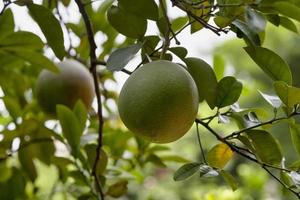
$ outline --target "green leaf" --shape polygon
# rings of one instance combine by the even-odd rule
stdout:
[[[298,29],[296,25],[293,21],[288,18],[280,16],[280,25],[289,30],[293,32],[298,33]]]
[[[230,118],[228,116],[220,114],[218,114],[218,123],[222,123],[226,124],[230,123]]]
[[[63,105],[57,105],[56,110],[58,119],[59,119],[62,128],[63,134],[63,135],[67,140],[67,141],[71,147],[72,151],[72,153],[76,158],[79,147],[80,141],[80,137],[81,137],[83,133],[81,130],[79,123],[80,123],[75,114],[67,107]]]
[[[300,155],[300,125],[296,124],[290,124],[290,129],[291,137],[293,144],[294,147],[298,154]]]
[[[300,174],[299,173],[295,171],[291,171],[290,174],[289,174],[294,184],[298,187],[300,186]]]
[[[199,169],[200,173],[200,177],[208,178],[215,177],[219,175],[218,171],[214,170],[211,166],[205,165],[201,165]]]
[[[145,19],[150,19],[156,21],[158,18],[158,7],[154,0],[118,0],[119,6],[125,10]]]
[[[282,171],[280,171],[280,180],[287,185],[287,186],[292,187],[293,184],[290,175],[289,177],[289,173]]]
[[[280,25],[285,28],[293,32],[298,33],[298,29],[296,25],[293,20],[290,19],[286,17],[280,16],[276,14],[268,14],[267,17],[268,21],[269,21],[276,26],[279,26]]]
[[[156,24],[161,34],[161,35],[165,35],[168,29],[168,23],[165,17],[160,17],[156,22]]]
[[[243,87],[242,83],[238,81],[233,77],[229,76],[225,77],[219,81],[217,87],[217,91],[216,106],[220,108],[230,105],[231,105],[236,102],[239,98],[242,91],[242,87]]]
[[[164,156],[160,156],[160,158],[164,161],[170,162],[185,163],[190,162],[190,161],[183,157],[176,155],[168,155]]]
[[[300,8],[293,4],[289,2],[281,1],[279,2],[275,2],[272,6],[273,8],[281,14],[294,19],[300,22]]]
[[[7,162],[2,161],[1,163],[0,161],[0,184],[7,181],[12,175],[12,171],[11,167],[8,167],[6,163]]]
[[[123,10],[122,8],[116,6],[112,6],[107,12],[107,17],[110,24],[120,33],[128,37],[139,39],[143,38],[147,28],[147,20],[136,16]]]
[[[187,58],[184,60],[187,66],[189,72],[192,76],[197,86],[198,91],[199,99],[200,102],[204,100],[205,99],[212,110],[215,106],[216,99],[217,93],[217,81],[216,76],[211,66],[204,61],[198,58],[194,58],[190,57],[192,58]]]
[[[280,81],[276,81],[274,84],[274,87],[277,94],[283,103],[285,104],[287,108],[288,114],[291,114],[293,110],[294,106],[300,103],[300,88],[290,86],[284,82]]]
[[[4,103],[6,108],[10,115],[13,119],[17,119],[20,115],[21,117],[22,110],[20,105],[18,101],[19,100],[14,97],[7,95],[2,98],[2,99]]]
[[[233,191],[237,190],[238,188],[238,183],[234,177],[230,174],[230,172],[222,170],[221,169],[220,173],[224,180],[229,184]]]
[[[231,23],[233,20],[234,19],[222,16],[218,16],[216,15],[214,19],[215,24],[221,28],[224,28],[231,24]]]
[[[209,1],[203,1],[203,3],[197,3],[199,4],[196,6],[200,6],[198,8],[194,8],[194,7],[188,4],[189,5],[186,5],[188,11],[197,17],[201,19],[203,23],[199,23],[201,22],[196,21],[193,16],[189,14],[189,19],[190,23],[193,22],[191,25],[191,33],[194,33],[202,29],[205,26],[202,24],[208,22],[210,18],[210,15],[208,15],[211,10],[210,4]],[[196,0],[192,0],[192,2],[199,2]],[[208,6],[205,8],[201,8],[202,5],[203,7]]]
[[[177,56],[181,59],[183,60],[186,56],[188,53],[187,49],[183,47],[171,47],[173,48],[169,48],[168,50],[175,54]]]
[[[208,152],[207,157],[207,161],[210,166],[217,168],[224,168],[225,166],[232,157],[233,156],[233,152],[228,145],[224,143],[221,143],[216,145]]]
[[[220,8],[220,15],[223,16],[233,19],[240,15],[244,12],[244,6],[225,6]],[[236,4],[241,4],[245,2],[244,0],[217,0],[217,3],[221,5]]]
[[[27,6],[32,17],[37,23],[42,31],[49,45],[52,49],[56,56],[61,60],[63,59],[66,53],[65,51],[64,42],[63,32],[59,22],[55,17],[50,10],[40,5],[34,4],[28,4]]]
[[[69,176],[68,170],[69,166],[70,165],[74,163],[68,158],[62,157],[58,157],[54,156],[52,157],[51,158],[51,163],[55,165],[57,168],[59,172],[59,176],[61,181],[63,182],[67,181],[66,180]]]
[[[226,64],[224,59],[223,56],[219,55],[220,54],[215,54],[213,58],[213,68],[215,72],[217,79],[218,80],[222,79],[224,75],[225,69]]]
[[[282,154],[281,149],[278,142],[276,140],[271,134],[263,130],[249,130],[251,131],[247,131],[247,135],[250,139],[255,150],[255,154],[259,157],[262,162],[269,164],[274,164],[278,165],[281,163],[282,159]]]
[[[27,50],[22,48],[17,48],[17,47],[13,49],[11,48],[8,50],[7,48],[5,52],[9,54],[22,59],[30,63],[40,67],[43,68],[47,69],[54,72],[59,72],[58,67],[51,61],[41,53]]]
[[[111,151],[110,153],[111,157],[116,158],[121,158],[124,152],[128,146],[127,145],[128,140],[132,137],[132,134],[129,133],[119,129],[106,128],[108,129],[104,129],[103,140],[104,145],[106,145],[110,147]]]
[[[109,187],[107,192],[105,193],[108,195],[115,198],[118,198],[125,194],[126,194],[127,190],[128,190],[127,185],[128,185],[128,181],[126,180],[122,180],[120,181],[119,181],[110,186]]]
[[[229,25],[234,20],[245,13],[245,7],[243,6],[223,6],[219,8],[219,12],[217,14],[218,16],[214,19],[215,21],[218,26],[223,28]],[[246,3],[242,0],[217,0],[217,3],[221,5],[240,4]]]
[[[188,21],[188,18],[185,16],[181,16],[183,17],[178,17],[172,20],[171,23],[171,27],[174,32],[176,32],[182,28]]]
[[[237,19],[238,20],[233,21],[232,24],[236,27],[242,32],[245,37],[243,38],[250,42],[253,46],[254,46],[258,45],[257,46],[261,45],[261,42],[258,34],[253,31],[246,23],[242,21]]]
[[[273,107],[275,108],[279,108],[281,106],[282,102],[278,96],[266,94],[260,91],[259,90],[260,95]]]
[[[70,172],[69,170],[68,177],[72,177],[74,180],[76,184],[77,185],[82,186],[86,186],[86,179],[87,179],[86,177],[81,171],[77,170],[71,170]]]
[[[145,162],[146,164],[146,162],[150,162],[158,166],[163,168],[167,167],[166,165],[161,158],[156,155],[152,153],[146,157]]]
[[[180,167],[174,174],[173,179],[176,181],[181,181],[186,179],[190,177],[197,172],[198,172],[201,165],[200,163],[189,163],[187,164],[186,164]]]
[[[144,36],[143,45],[142,51],[142,55],[143,57],[146,53],[147,54],[150,56],[150,55],[155,49],[155,48],[159,42],[160,40],[160,38],[158,36],[154,35],[150,35],[145,37]]]
[[[147,147],[146,151],[147,149],[147,153],[150,153],[162,151],[166,151],[170,150],[170,147],[165,146],[161,145],[153,145],[155,146]]]
[[[272,23],[273,25],[278,26],[280,25],[280,16],[276,14],[267,14],[266,16],[268,21]]]
[[[30,148],[23,148],[25,149],[20,149],[18,153],[18,157],[21,165],[23,169],[27,174],[32,182],[34,182],[37,177],[37,171],[33,161],[34,155],[33,157],[33,153]]]
[[[81,132],[83,132],[86,126],[86,123],[88,115],[86,108],[86,107],[83,102],[79,99],[76,103],[74,107],[73,111],[76,116],[77,120],[78,118],[80,129],[81,127]]]
[[[6,37],[6,34],[14,32],[15,25],[14,22],[13,14],[11,10],[12,9],[6,9],[4,13],[1,15],[0,16],[0,38],[4,37],[5,35]]]
[[[287,167],[292,170],[299,171],[300,167],[300,160],[298,160],[292,163],[292,164]]]
[[[284,81],[289,84],[293,83],[292,82],[292,75],[290,69],[290,68],[286,62],[278,55],[272,51],[268,49],[261,47],[245,47],[244,49],[260,68],[271,78],[276,81]]]
[[[92,168],[96,159],[97,145],[93,144],[89,144],[84,147],[84,149],[87,155],[89,164],[91,168]],[[97,175],[100,176],[105,170],[107,166],[108,162],[108,157],[106,152],[102,149],[100,151],[100,158],[97,163]]]
[[[128,63],[129,61],[133,59],[133,58],[138,52],[142,47],[142,45],[141,43],[137,43],[123,48],[118,49],[111,54],[107,61],[107,68],[111,71],[119,71],[123,69]]]
[[[264,31],[266,27],[266,21],[265,16],[255,10],[249,7],[247,7],[246,14],[246,22],[249,28],[256,33],[259,33]]]
[[[7,35],[0,41],[0,48],[8,49],[12,47],[15,48],[27,48],[31,50],[41,50],[44,46],[43,42],[41,40],[38,36],[30,32],[23,31],[19,31],[17,32],[11,33]]]
[[[12,167],[13,174],[12,175],[9,180],[4,183],[0,183],[0,199],[10,200],[21,199],[25,199],[28,197],[25,197],[25,191],[26,181],[24,176],[23,175],[22,171],[14,167]]]
[[[260,119],[259,121],[258,117],[255,112],[251,111],[249,112],[248,113],[244,115],[244,118],[248,123],[249,124],[252,126],[253,125],[260,123]]]

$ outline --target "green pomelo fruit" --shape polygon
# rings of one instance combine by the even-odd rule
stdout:
[[[184,68],[177,64],[167,61],[159,60],[146,64],[134,72],[125,83],[120,93],[118,105],[120,116],[127,128],[137,135],[155,143],[166,143],[175,141],[184,135],[191,127],[195,119],[198,108],[198,93],[196,85],[192,77]]]
[[[50,114],[56,114],[56,105],[61,104],[66,106],[72,109],[76,102],[80,99],[85,105],[88,110],[90,108],[95,95],[94,90],[93,80],[91,75],[87,69],[80,63],[74,60],[66,60],[57,64],[60,71],[59,73],[55,73],[48,70],[42,70],[37,80],[36,87],[36,96],[39,104],[44,111]]]

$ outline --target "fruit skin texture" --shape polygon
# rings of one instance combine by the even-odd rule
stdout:
[[[125,83],[120,93],[118,105],[120,116],[127,128],[137,135],[151,142],[158,143],[167,143],[175,141],[184,135],[191,127],[195,119],[198,108],[198,94],[196,85],[192,77],[184,68],[177,64],[167,61],[160,60],[146,64],[134,72]]]
[[[57,64],[60,71],[59,73],[55,73],[45,69],[41,71],[37,80],[36,87],[36,92],[37,100],[42,109],[49,114],[56,114],[56,104],[62,104],[72,109],[76,102],[80,99],[82,100],[88,110],[90,108],[95,95],[94,90],[94,86],[92,77],[88,70],[80,63],[74,60],[69,59],[61,62]]]

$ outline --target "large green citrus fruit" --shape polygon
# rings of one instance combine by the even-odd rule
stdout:
[[[172,62],[159,60],[146,64],[134,72],[125,83],[120,93],[118,105],[120,116],[126,127],[134,133],[152,142],[159,143],[166,143],[175,141],[184,135],[191,127],[195,119],[198,108],[198,95],[197,88],[193,79],[189,73],[181,66]]]
[[[50,114],[55,114],[57,104],[62,104],[69,107],[69,108],[73,108],[74,105],[80,98],[87,108],[87,110],[91,106],[94,96],[94,89],[93,80],[88,70],[80,63],[74,60],[66,60],[57,64],[60,71],[59,73],[55,73],[48,70],[42,70],[37,80],[36,87],[36,94],[38,102],[42,109],[46,112]]]

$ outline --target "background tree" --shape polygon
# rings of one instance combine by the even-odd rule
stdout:
[[[275,1],[265,0],[142,0],[62,1],[51,0],[37,3],[29,0],[5,0],[0,11],[0,82],[1,89],[0,178],[0,199],[107,199],[112,198],[135,199],[159,199],[163,198],[178,199],[229,199],[219,185],[223,179],[234,191],[242,186],[231,199],[265,199],[263,190],[279,197],[299,200],[299,166],[300,140],[299,109],[300,99],[298,38],[283,31],[279,27],[298,33],[297,24],[300,19],[300,0]],[[132,74],[136,69],[153,60],[168,60],[179,63],[188,69],[197,84],[200,98],[199,112],[195,121],[195,135],[189,134],[175,143],[166,145],[157,145],[135,136],[126,129],[118,116],[116,102],[118,94],[111,86],[116,84],[114,73]],[[96,99],[92,109],[88,110],[82,101],[77,101],[74,107],[58,105],[54,116],[42,110],[37,102],[36,85],[39,73],[44,69],[56,72],[59,60],[74,59],[88,67],[92,75]],[[181,46],[178,36],[185,29],[190,29],[191,35],[205,29],[221,37],[230,32],[236,33],[236,39],[217,48],[213,54],[213,68],[200,58],[189,57],[189,46]],[[43,35],[37,35],[14,26],[14,11],[10,6],[23,6],[41,29]],[[203,198],[197,189],[214,187],[214,183],[218,185],[221,197],[210,194]],[[72,22],[73,7],[77,7],[81,16],[78,22]],[[157,34],[148,34],[150,25],[156,26]],[[181,12],[181,17],[172,18],[168,15],[173,12]],[[161,185],[162,180],[169,180],[159,188],[152,185]],[[146,191],[150,188],[157,192],[152,195]],[[136,55],[139,64],[134,65],[133,59]],[[283,190],[273,190],[274,184]],[[179,191],[171,194],[167,189]],[[195,174],[191,179],[185,180]]]

